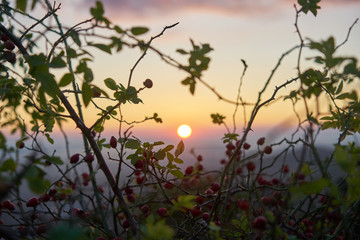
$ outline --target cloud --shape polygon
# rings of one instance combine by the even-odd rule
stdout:
[[[188,0],[114,0],[103,0],[104,7],[107,14],[110,18],[122,19],[147,18],[153,18],[172,15],[180,13],[191,12],[215,14],[228,15],[238,15],[259,14],[273,10],[277,7],[281,7],[283,2],[290,2],[287,0],[273,0],[271,1],[265,0]],[[89,8],[90,4],[94,5],[94,1],[83,1]]]
[[[255,17],[267,15],[274,16],[293,7],[297,0],[213,0],[102,0],[106,14],[111,19],[116,20],[127,21],[156,19],[186,13],[208,14],[215,15],[238,16],[251,16]],[[360,0],[328,0],[320,2],[320,6],[333,6],[340,7],[352,4],[353,5],[360,6]],[[95,0],[82,0],[83,6],[88,8],[95,5]]]

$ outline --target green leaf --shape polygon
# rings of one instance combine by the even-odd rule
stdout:
[[[189,53],[182,49],[178,49],[175,51],[183,55],[185,55]]]
[[[54,141],[47,132],[45,135],[49,143],[53,144],[54,142]]]
[[[175,147],[173,145],[169,145],[167,146],[162,150],[166,152],[173,150],[172,149]]]
[[[33,0],[31,6],[31,10],[33,10],[38,2],[38,0]]]
[[[140,35],[144,34],[149,31],[149,29],[145,27],[132,27],[134,28],[130,28],[132,29],[130,30],[132,34],[136,36],[136,35]]]
[[[212,121],[215,125],[216,124],[220,125],[225,122],[223,121],[226,117],[218,113],[215,114],[211,114]]]
[[[68,224],[60,223],[62,224],[58,224],[52,228],[51,229],[49,233],[49,239],[56,240],[81,240],[85,240],[89,239],[89,235],[88,237],[85,231],[87,229],[81,226],[78,226],[74,224],[71,226],[66,225]]]
[[[182,164],[185,162],[183,160],[179,158],[174,158],[176,159],[173,159],[175,163]]]
[[[356,156],[354,157],[343,147],[339,145],[336,145],[335,148],[334,152],[334,156],[335,160],[342,170],[348,173],[353,173],[356,169],[357,164],[357,160]]]
[[[154,142],[153,145],[154,146],[164,145],[163,144],[165,143],[162,141],[156,141],[158,142]]]
[[[96,6],[91,8],[90,7],[90,12],[93,17],[98,21],[104,20],[103,19],[103,17],[104,11],[102,3],[100,1],[96,1]]]
[[[10,158],[10,159],[5,160],[1,166],[0,170],[3,171],[8,171],[15,172],[16,170],[17,165],[15,161],[14,160]]]
[[[181,140],[177,146],[176,150],[175,151],[175,155],[176,159],[182,152],[183,154],[183,152],[185,148],[183,141]]]
[[[105,85],[110,89],[113,90],[117,90],[118,88],[118,86],[115,81],[111,78],[108,78],[104,80]]]
[[[67,74],[64,74],[59,83],[59,87],[64,87],[71,83],[72,83],[72,82],[74,79],[73,74],[69,73],[65,73]]]
[[[58,165],[62,165],[63,163],[63,161],[59,158],[61,157],[53,156],[51,157],[49,157],[48,160],[52,163]]]
[[[166,152],[161,150],[157,151],[159,152],[154,153],[154,157],[159,160],[163,160],[166,156]]]
[[[328,180],[330,179],[322,178],[311,182],[305,183],[300,186],[296,187],[292,187],[291,186],[290,191],[296,194],[302,193],[306,195],[311,194],[317,194],[324,190],[326,187],[330,187],[331,186],[331,182]]]
[[[174,169],[176,170],[170,170],[169,172],[177,178],[179,179],[183,179],[184,178],[184,174],[178,169]]]
[[[43,74],[39,73],[37,76],[37,79],[41,81],[41,86],[44,91],[50,96],[54,98],[58,97],[57,96],[60,92],[60,90],[52,74]]]
[[[124,32],[118,25],[115,25],[114,30],[118,33],[120,34]]]
[[[82,85],[82,96],[85,107],[86,105],[87,107],[90,102],[93,95],[93,92],[89,84],[85,81],[84,81]]]
[[[111,49],[108,45],[102,44],[95,44],[89,43],[89,46],[92,46],[97,48],[103,51],[109,53],[107,54],[111,54]]]
[[[30,179],[28,179],[28,185],[31,191],[38,194],[43,194],[50,186],[50,181],[44,179],[32,178]]]
[[[167,158],[171,163],[174,159],[174,156],[169,152],[166,152]]]
[[[194,206],[193,200],[194,201],[196,197],[193,195],[180,195],[177,199],[172,201],[173,203],[173,209],[172,207],[171,211],[175,211],[182,210],[185,208],[192,209]]]
[[[27,2],[27,0],[16,0],[16,8],[24,12],[26,12]]]
[[[74,31],[71,31],[70,35],[74,42],[80,47],[81,47],[81,41],[79,37],[79,35],[77,31],[73,30]]]
[[[65,62],[62,58],[62,56],[56,56],[56,58],[55,56],[49,64],[49,67],[54,68],[62,68],[66,67],[66,63]]]
[[[138,140],[134,139],[128,139],[126,143],[125,144],[125,148],[132,149],[138,149],[140,146],[140,142]]]
[[[143,235],[143,239],[149,240],[152,239],[171,240],[174,239],[175,233],[174,229],[173,229],[169,226],[166,224],[165,220],[161,220],[154,223],[152,222],[147,222],[146,225],[142,225],[141,227],[141,231]],[[148,217],[147,220],[152,218]]]

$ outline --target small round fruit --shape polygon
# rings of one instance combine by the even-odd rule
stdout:
[[[136,179],[137,184],[140,185],[143,183],[144,179],[144,177],[142,176],[138,176]]]
[[[143,85],[147,88],[152,88],[153,84],[152,80],[150,79],[146,79],[143,83]]]
[[[4,51],[3,54],[4,58],[9,62],[11,63],[15,63],[16,61],[16,57],[15,53],[14,53],[10,51]]]
[[[145,214],[150,212],[150,207],[147,205],[143,205],[141,208],[142,213],[144,213]]]
[[[161,217],[166,217],[168,214],[168,210],[165,208],[159,208],[157,211],[158,215]]]
[[[17,143],[17,148],[21,149],[25,147],[25,145],[23,141]]]
[[[75,164],[78,162],[80,158],[80,154],[76,154],[72,155],[70,159],[70,163]]]
[[[198,163],[196,166],[196,167],[198,171],[202,171],[204,168],[202,164]]]
[[[188,166],[185,171],[185,174],[189,175],[192,174],[194,169],[193,166]]]
[[[201,162],[203,159],[202,155],[198,155],[197,157],[197,161]]]
[[[261,199],[262,203],[266,206],[270,205],[271,204],[271,200],[273,200],[268,196],[263,196]]]
[[[94,155],[90,154],[87,154],[85,158],[85,161],[89,163],[93,162],[94,160]]]
[[[201,208],[198,206],[194,206],[194,208],[190,210],[190,212],[193,217],[197,217],[200,216],[201,212]]]
[[[214,191],[210,188],[209,188],[205,190],[205,195],[210,195],[214,194]]]
[[[210,214],[206,212],[205,213],[204,212],[202,216],[203,220],[207,221],[210,217]]]
[[[95,88],[92,88],[93,97],[96,98],[101,96],[101,90],[100,92],[98,88],[94,87]]]
[[[126,229],[130,227],[130,225],[127,219],[125,219],[122,224],[122,226],[125,230]]]
[[[165,182],[164,185],[165,188],[170,190],[171,189],[175,188],[174,187],[174,182],[172,181],[168,181],[170,182]]]
[[[248,170],[249,171],[254,171],[256,167],[255,163],[253,162],[249,162],[249,164],[248,162],[246,166]]]
[[[211,185],[211,189],[215,192],[219,191],[220,189],[220,185],[217,183],[212,183]]]
[[[5,42],[4,47],[8,50],[12,51],[15,47],[15,44],[11,41],[9,40]]]
[[[265,139],[266,138],[262,137],[258,139],[257,144],[259,145],[263,145],[265,141]]]
[[[246,143],[244,143],[243,146],[244,149],[246,150],[250,148],[252,146],[250,144]]]
[[[26,204],[27,207],[36,207],[39,203],[39,202],[38,198],[32,197],[34,198],[29,199],[27,203]]]
[[[289,172],[289,166],[285,165],[284,165],[282,169],[282,172],[287,173]]]
[[[9,37],[4,33],[2,33],[0,37],[0,39],[4,42],[8,41],[9,39]]]
[[[198,195],[195,200],[200,206],[202,203],[204,203],[205,199],[203,196]]]
[[[272,153],[272,147],[270,146],[266,146],[264,150],[264,153],[269,155],[270,154]]]
[[[15,204],[14,204],[10,201],[8,200],[6,200],[2,202],[2,207],[8,210],[13,211],[15,208]]]
[[[128,201],[133,203],[134,201],[135,203],[135,195],[133,194],[129,194],[128,193],[127,198]]]
[[[116,148],[117,146],[117,140],[113,135],[110,140],[110,145],[112,148]]]
[[[238,207],[242,210],[245,211],[249,210],[250,206],[249,201],[245,199],[239,199],[237,205],[238,203]]]
[[[134,165],[135,168],[138,169],[144,169],[145,162],[142,160],[137,160],[137,161]]]
[[[127,187],[123,190],[125,190],[126,194],[132,194],[133,193],[133,189],[129,187]]]
[[[39,201],[44,202],[48,202],[50,199],[50,195],[47,193],[44,194],[39,197]]]
[[[264,216],[258,216],[253,222],[253,224],[252,224],[254,228],[261,230],[264,230],[266,228],[267,220]]]

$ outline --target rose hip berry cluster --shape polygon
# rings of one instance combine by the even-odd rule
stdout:
[[[6,34],[2,33],[0,37],[0,38],[3,43],[1,47],[2,54],[1,58],[7,60],[5,61],[9,62],[13,64],[16,62],[16,56],[14,52],[13,51],[15,48],[15,44],[10,40]]]

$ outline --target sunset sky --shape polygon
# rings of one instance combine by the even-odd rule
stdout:
[[[190,49],[190,38],[197,43],[209,43],[214,50],[210,54],[211,60],[209,69],[202,78],[225,97],[235,101],[239,81],[243,68],[240,59],[244,59],[249,67],[244,79],[241,94],[245,102],[254,102],[259,92],[282,53],[300,43],[294,27],[295,16],[294,0],[178,0],[103,0],[106,17],[123,28],[134,26],[146,26],[150,28],[150,32],[144,36],[144,41],[159,33],[165,26],[179,22],[178,26],[169,30],[160,38],[154,41],[153,46],[176,59],[183,60],[175,50],[179,48]],[[185,78],[184,73],[162,62],[156,54],[149,52],[137,68],[133,76],[133,85],[138,88],[147,77],[154,81],[154,87],[141,93],[140,97],[145,104],[123,106],[122,113],[128,122],[140,120],[157,112],[165,123],[159,125],[152,121],[136,126],[133,131],[139,136],[143,135],[152,138],[176,138],[176,128],[183,123],[193,127],[193,135],[189,138],[199,141],[213,137],[221,137],[225,129],[211,123],[210,113],[219,113],[225,115],[228,126],[232,128],[232,117],[234,106],[218,100],[215,95],[201,84],[197,85],[195,95],[191,96],[187,87],[182,86],[180,82]],[[330,36],[334,36],[339,44],[345,39],[349,27],[360,15],[360,0],[325,0],[320,4],[321,8],[316,18],[311,15],[300,14],[299,27],[304,38],[309,37],[315,40],[326,39]],[[103,86],[103,80],[109,76],[126,85],[130,70],[141,54],[136,50],[126,50],[117,55],[111,56],[99,53],[93,66],[97,85]],[[281,103],[281,101],[261,112],[254,123],[255,135],[261,135],[264,128],[273,129],[286,126],[295,119],[289,102]],[[58,13],[60,20],[72,25],[91,16],[88,10],[96,1],[79,1],[61,0],[62,8]],[[267,99],[272,93],[275,87],[295,76],[296,58],[298,53],[294,52],[284,61],[265,94],[263,100]],[[353,29],[348,43],[339,50],[339,54],[360,57],[360,26],[358,23]],[[242,108],[237,116],[237,128],[240,133],[243,126]],[[304,60],[306,56],[315,56],[305,51],[301,69],[306,69],[307,64]],[[112,132],[118,128],[117,123],[109,124],[108,132]],[[91,112],[86,116],[90,123],[97,117]],[[292,87],[279,91],[279,96],[288,94]]]

